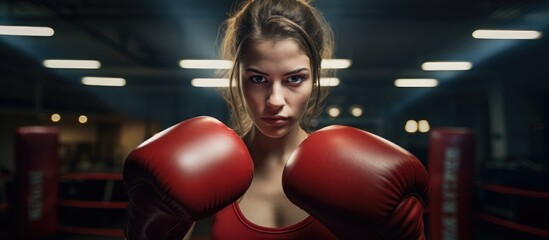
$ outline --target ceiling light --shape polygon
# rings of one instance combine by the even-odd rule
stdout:
[[[355,117],[359,117],[363,115],[363,111],[362,107],[358,106],[360,105],[355,105],[350,108],[351,115]]]
[[[408,120],[405,125],[405,131],[409,133],[414,133],[418,131],[418,125],[417,121],[413,120]]]
[[[341,113],[341,111],[339,107],[337,106],[333,106],[329,107],[327,111],[329,116],[333,118],[338,117]]]
[[[428,121],[426,120],[419,120],[418,123],[418,128],[419,132],[420,132],[424,133],[429,132],[430,128],[430,125]]]
[[[61,115],[57,113],[55,113],[51,115],[51,121],[54,122],[59,122],[61,119]]]
[[[99,69],[101,65],[102,64],[98,61],[94,60],[67,60],[53,59],[43,60],[43,65],[48,68],[57,68],[78,69]]]
[[[477,30],[472,33],[472,37],[479,39],[537,39],[541,38],[542,34],[538,31],[518,30]]]
[[[340,79],[338,78],[320,78],[320,86],[325,87],[334,87],[339,85],[340,83]]]
[[[0,25],[0,35],[24,36],[50,36],[54,35],[54,31],[52,28],[48,27],[44,27],[24,26],[12,26]]]
[[[398,79],[394,81],[395,86],[400,87],[435,87],[438,85],[438,81],[435,79],[428,79],[430,78],[422,79],[419,78],[415,79]]]
[[[443,71],[462,70],[468,70],[472,68],[472,63],[470,62],[460,61],[462,62],[426,62],[422,64],[422,69],[425,71]]]
[[[348,68],[352,65],[352,61],[349,59],[323,59],[321,63],[321,68],[326,69],[343,69]]]
[[[232,61],[228,60],[180,60],[179,64],[181,68],[194,69],[228,69],[232,68],[233,64]]]
[[[87,123],[88,119],[86,115],[80,115],[78,118],[78,122],[82,124],[83,124]]]
[[[229,79],[227,78],[195,78],[191,80],[191,85],[195,87],[228,87],[229,85]]]
[[[96,86],[115,86],[119,87],[121,86],[125,86],[126,82],[127,81],[123,78],[105,77],[83,77],[81,82],[85,85]]]

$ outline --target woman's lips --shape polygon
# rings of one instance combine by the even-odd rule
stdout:
[[[266,122],[268,124],[274,126],[278,126],[286,124],[289,120],[289,118],[285,117],[265,117],[261,119]]]

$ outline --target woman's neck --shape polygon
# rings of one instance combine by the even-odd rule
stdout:
[[[275,161],[274,163],[284,164],[289,156],[303,140],[307,138],[307,133],[298,125],[285,135],[279,138],[273,138],[266,136],[254,126],[244,138],[244,140],[256,164],[262,164],[257,161]]]

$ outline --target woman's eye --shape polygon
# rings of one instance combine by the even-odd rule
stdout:
[[[251,77],[250,76],[250,81],[252,81],[254,83],[263,83],[267,82],[266,78],[264,76],[256,75]]]
[[[287,80],[287,82],[293,84],[297,84],[301,83],[305,80],[304,77],[300,76],[296,76],[298,75],[294,76],[290,76]]]

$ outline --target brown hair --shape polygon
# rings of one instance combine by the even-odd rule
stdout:
[[[332,57],[334,43],[332,31],[319,11],[304,0],[247,0],[242,2],[237,11],[233,13],[231,17],[225,21],[222,29],[224,33],[220,48],[222,59],[233,60],[233,66],[224,75],[230,79],[230,84],[224,95],[230,111],[230,119],[231,127],[242,136],[250,130],[253,124],[245,110],[243,97],[240,88],[240,70],[241,58],[245,48],[250,42],[264,40],[279,40],[291,38],[303,49],[310,59],[313,82],[313,91],[307,105],[305,113],[300,123],[303,128],[308,131],[310,122],[315,117],[322,111],[323,102],[327,94],[326,88],[320,86],[320,77],[328,74],[326,70],[321,70],[321,61]]]

